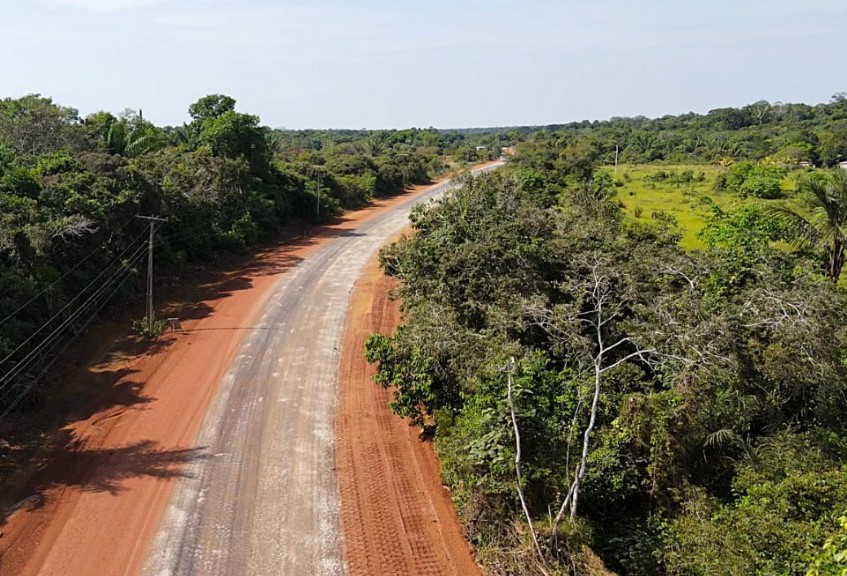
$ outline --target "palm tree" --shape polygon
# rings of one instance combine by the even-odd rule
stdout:
[[[783,204],[770,209],[771,214],[782,223],[789,235],[789,240],[798,248],[822,248],[826,253],[828,261],[827,275],[834,284],[838,282],[845,259],[845,244],[847,244],[847,170],[837,169],[827,174],[814,173],[803,178],[799,184],[799,190],[807,196],[809,207],[802,213],[794,208]]]

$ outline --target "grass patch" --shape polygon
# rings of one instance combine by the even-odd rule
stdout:
[[[664,212],[673,215],[683,232],[682,247],[688,250],[702,248],[703,244],[697,236],[710,212],[710,205],[714,204],[727,211],[756,202],[771,203],[776,201],[753,198],[742,198],[732,192],[718,192],[714,190],[715,180],[723,168],[711,165],[626,165],[619,165],[616,176],[612,166],[605,167],[613,177],[617,193],[617,198],[623,205],[625,211],[631,218],[650,219],[657,213]],[[797,176],[803,172],[797,171],[788,175],[781,185],[786,200],[790,200],[795,194]]]

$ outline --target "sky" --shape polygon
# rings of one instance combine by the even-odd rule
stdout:
[[[159,125],[178,125],[189,120],[187,106],[206,94],[221,93],[237,99],[237,110],[258,115],[263,124],[277,128],[445,128],[540,125],[638,115],[650,117],[745,105],[758,100],[819,103],[847,90],[847,0],[835,0],[311,0],[0,0],[0,99],[37,92],[86,115],[96,111],[142,110],[144,117]]]

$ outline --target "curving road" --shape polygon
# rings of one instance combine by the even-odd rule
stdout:
[[[144,568],[145,576],[284,575],[332,575],[344,573],[337,488],[334,470],[334,419],[339,346],[350,293],[365,264],[386,240],[407,226],[411,206],[442,194],[449,184],[441,184],[369,220],[318,250],[282,277],[232,363],[205,418],[196,445],[203,455],[187,464],[187,477],[180,480],[173,492]],[[496,170],[498,163],[477,170]]]

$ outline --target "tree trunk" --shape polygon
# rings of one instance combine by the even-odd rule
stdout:
[[[829,276],[832,282],[837,284],[839,280],[841,271],[843,267],[845,259],[844,244],[840,238],[836,238],[833,242],[830,255],[830,265]]]

